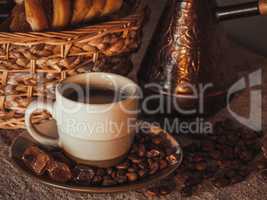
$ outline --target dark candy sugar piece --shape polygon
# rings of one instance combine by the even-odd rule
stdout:
[[[31,146],[27,148],[23,154],[23,155],[22,159],[26,166],[28,166],[35,174],[39,175],[43,175],[49,162],[51,161],[51,157],[46,153],[36,146]]]
[[[51,179],[55,181],[64,183],[67,182],[72,179],[72,174],[70,169],[68,165],[62,162],[58,162],[58,161],[53,160],[48,164],[47,169],[48,173]]]

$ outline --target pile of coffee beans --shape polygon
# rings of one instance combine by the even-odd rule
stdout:
[[[77,185],[88,186],[111,186],[134,182],[151,176],[169,167],[177,164],[181,159],[181,155],[177,154],[177,149],[170,142],[167,137],[167,133],[161,132],[155,133],[150,130],[142,131],[136,135],[135,141],[126,159],[121,163],[114,167],[108,168],[98,168],[85,165],[80,165],[69,159],[65,156],[61,150],[55,150],[49,151],[36,146],[31,146],[26,149],[23,155],[22,159],[27,167],[31,169],[37,176],[48,176],[53,181],[65,183],[71,182]]]
[[[263,133],[257,133],[239,126],[234,122],[230,120],[226,120],[216,123],[215,125],[213,134],[208,136],[204,136],[195,140],[189,145],[184,148],[184,160],[181,166],[172,177],[176,180],[177,189],[180,189],[183,196],[191,196],[198,187],[204,180],[208,180],[217,187],[223,187],[240,182],[246,179],[254,169],[250,164],[261,151],[261,145],[260,140]],[[145,193],[145,195],[150,195],[155,196],[162,195],[160,192],[161,184],[157,187],[148,189]]]
[[[266,147],[262,141],[263,133],[252,131],[243,127],[231,120],[226,120],[215,123],[214,127],[213,134],[196,138],[190,137],[191,143],[183,148],[184,158],[182,165],[177,169],[175,173],[155,186],[142,191],[145,196],[149,198],[168,194],[175,190],[179,190],[183,196],[190,196],[195,193],[202,183],[208,181],[217,187],[225,187],[243,181],[253,172],[258,169],[262,170],[267,178],[267,162],[258,163],[258,166],[252,165],[259,154],[263,151],[267,155]],[[45,152],[48,156],[34,156],[24,155],[25,162],[37,175],[39,171],[42,174],[48,171],[49,177],[55,181],[67,181],[74,182],[79,185],[112,186],[136,181],[150,176],[171,165],[176,165],[180,158],[176,153],[176,149],[172,148],[164,133],[157,134],[145,133],[142,132],[137,135],[133,146],[127,158],[124,162],[114,167],[106,169],[96,168],[76,164],[65,157],[61,151],[53,151]],[[54,163],[54,170],[51,172],[45,168],[51,168],[51,164],[46,166],[39,163],[43,168],[38,167],[38,160],[49,160],[49,156],[55,161],[66,164],[65,165]],[[59,170],[58,166],[64,167],[68,166],[71,172],[71,178],[66,178],[63,174],[69,170]],[[58,173],[59,178],[55,175]],[[32,166],[36,166],[35,170]]]

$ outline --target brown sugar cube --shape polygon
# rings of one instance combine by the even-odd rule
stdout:
[[[47,170],[51,179],[57,182],[61,182],[64,183],[72,179],[72,174],[70,169],[68,165],[62,162],[57,162],[59,161],[52,160],[48,165]]]
[[[39,175],[43,175],[49,162],[51,161],[51,157],[46,153],[36,146],[31,146],[27,148],[23,154],[23,155],[22,159],[26,166],[28,166],[35,174]]]

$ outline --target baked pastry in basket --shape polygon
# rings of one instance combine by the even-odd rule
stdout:
[[[80,24],[98,18],[104,17],[109,15],[117,11],[121,8],[123,4],[123,0],[18,0],[17,5],[13,10],[10,28],[11,31],[41,31],[51,29],[55,29],[62,28],[66,27],[70,25]]]

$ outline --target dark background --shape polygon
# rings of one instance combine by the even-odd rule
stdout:
[[[267,16],[259,16],[255,17],[245,18],[241,19],[224,22],[222,24],[224,25],[227,32],[231,38],[232,38],[239,43],[265,56],[267,56]],[[252,2],[256,0],[217,0],[219,6],[226,5],[230,5],[245,2]]]

